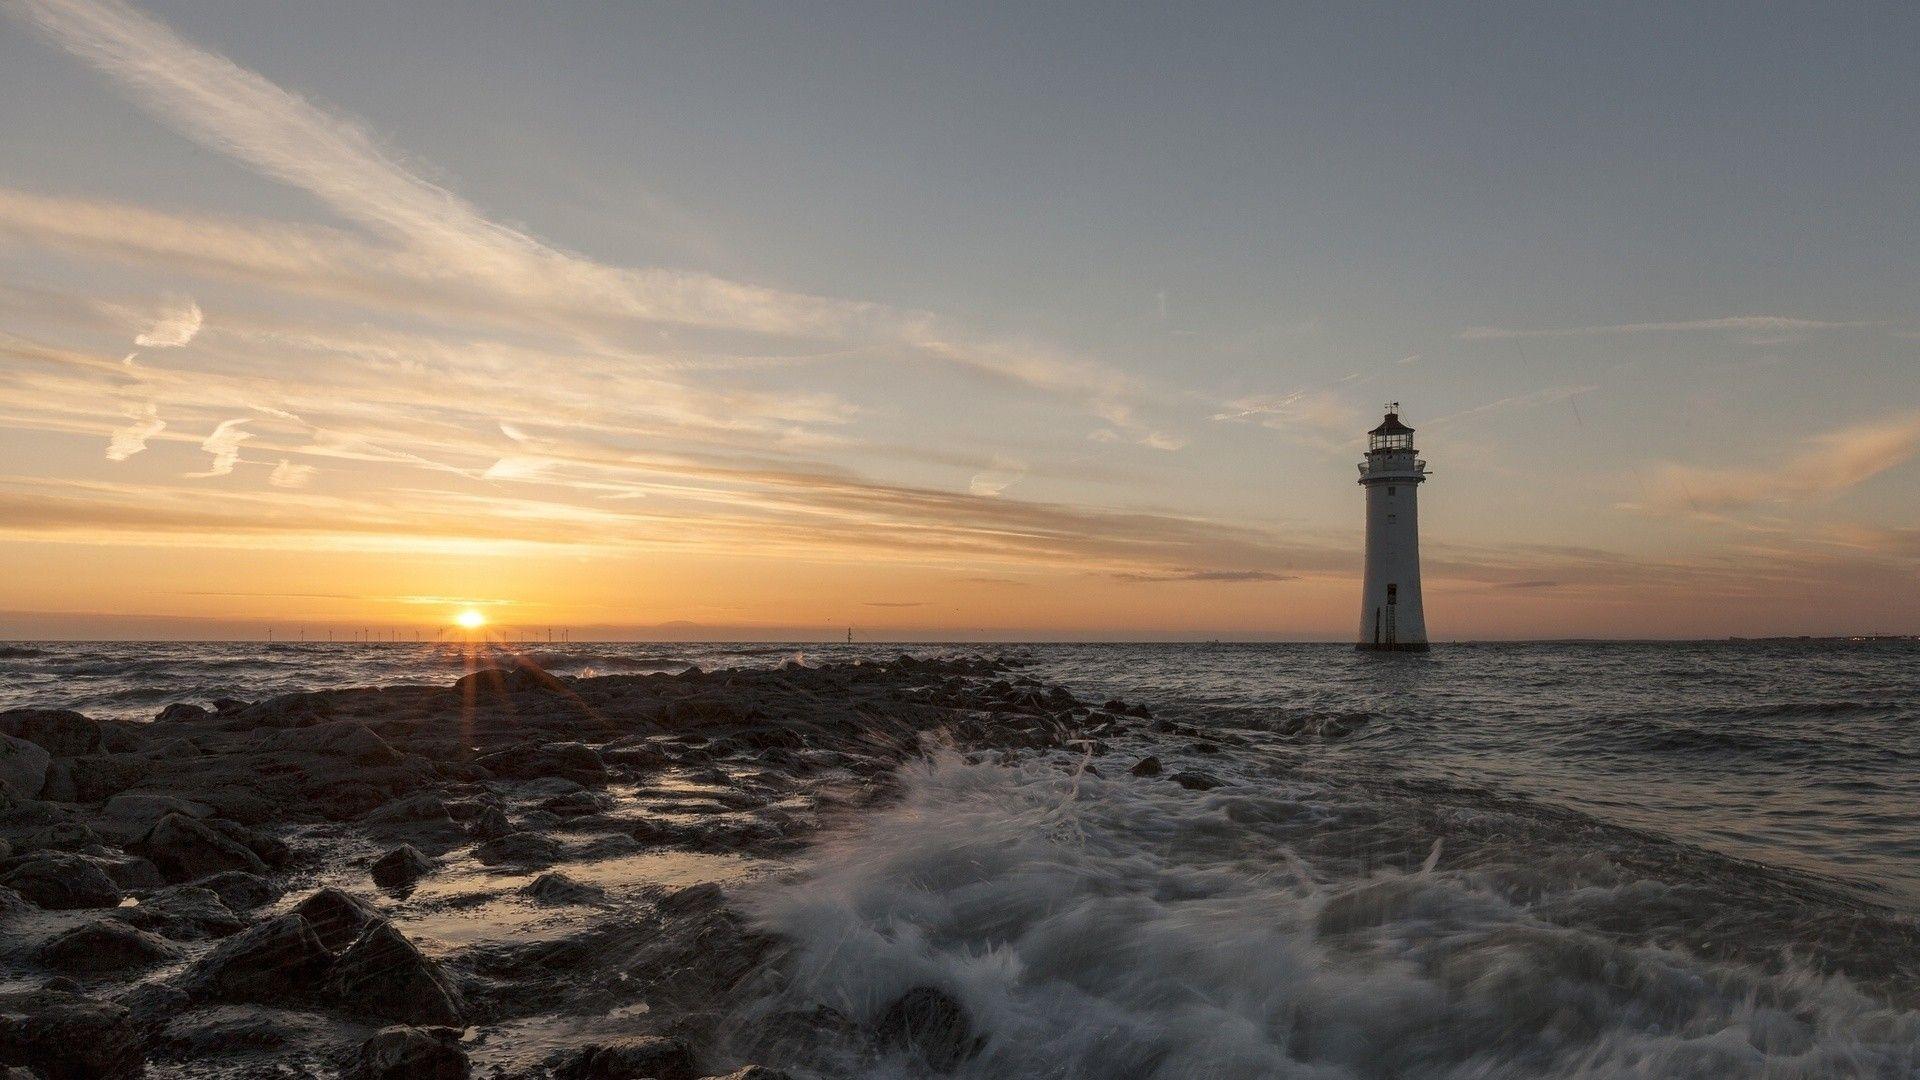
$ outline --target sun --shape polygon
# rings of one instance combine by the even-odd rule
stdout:
[[[475,609],[470,608],[460,612],[454,619],[455,624],[462,628],[469,631],[478,629],[485,625],[487,621],[483,613]]]

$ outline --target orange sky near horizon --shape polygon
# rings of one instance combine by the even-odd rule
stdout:
[[[464,12],[459,42],[392,11],[234,19],[186,2],[157,15],[97,0],[19,0],[0,20],[0,359],[0,638],[249,637],[444,628],[469,605],[509,636],[565,625],[583,637],[1009,639],[1349,639],[1357,624],[1363,500],[1353,467],[1386,401],[1399,400],[1434,473],[1420,495],[1428,631],[1434,639],[1920,634],[1920,328],[1911,282],[1910,124],[1825,92],[1854,77],[1914,78],[1861,26],[1831,70],[1782,73],[1716,38],[1687,69],[1731,92],[1594,116],[1587,109],[1641,92],[1625,61],[1547,31],[1483,56],[1476,33],[1451,42],[1329,9],[1246,34],[1223,12],[1192,20],[1194,62],[1143,80],[1101,23],[1064,40],[1007,29],[1051,60],[1035,65],[980,41],[917,65],[911,86],[865,65],[896,54],[881,25],[819,12],[862,56],[841,69],[760,30],[780,13],[554,4],[537,41],[501,13]],[[1388,77],[1310,43],[1359,39],[1373,57],[1406,53]],[[1881,180],[1832,197],[1833,159]],[[1785,131],[1776,93],[1813,119]]]

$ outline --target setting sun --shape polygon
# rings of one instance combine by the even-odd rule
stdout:
[[[485,625],[487,620],[481,612],[475,609],[466,609],[455,616],[454,622],[460,627],[467,630],[475,630]]]

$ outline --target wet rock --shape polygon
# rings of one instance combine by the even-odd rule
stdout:
[[[257,874],[245,871],[227,871],[196,879],[190,884],[214,893],[226,907],[235,912],[247,912],[278,899],[283,891],[279,885]]]
[[[268,1053],[281,1050],[301,1035],[299,1022],[290,1020],[285,1014],[236,1005],[199,1010],[170,1018],[158,1036],[172,1057],[202,1063],[217,1057]]]
[[[703,1080],[795,1080],[794,1075],[783,1070],[757,1065],[749,1065],[728,1074],[705,1077]]]
[[[124,791],[108,799],[102,809],[102,813],[109,818],[129,825],[149,828],[167,815],[175,813],[200,820],[214,815],[213,807],[176,796],[147,792]]]
[[[113,1002],[128,1009],[134,1024],[144,1033],[150,1034],[164,1025],[173,1017],[191,1006],[191,998],[185,992],[163,982],[149,981],[140,983],[116,997]]]
[[[224,818],[212,818],[205,823],[227,838],[247,848],[269,867],[284,867],[291,861],[292,853],[288,845],[276,837],[257,829],[250,828],[236,821]]]
[[[289,913],[262,923],[225,941],[192,967],[182,979],[182,988],[195,996],[244,1001],[277,1002],[311,993],[333,960],[311,925],[301,916]]]
[[[582,1048],[552,1070],[557,1080],[638,1080],[643,1077],[658,1080],[698,1080],[701,1072],[695,1067],[690,1047],[683,1039],[650,1036],[616,1043],[593,1045]]]
[[[352,944],[368,926],[384,918],[378,908],[368,901],[338,888],[324,887],[308,896],[293,907],[291,912],[305,918],[329,952],[337,952]]]
[[[0,734],[35,743],[53,756],[70,757],[101,752],[119,752],[137,748],[145,740],[122,725],[101,722],[74,711],[29,708],[0,711]]]
[[[31,741],[10,735],[0,734],[0,789],[18,798],[31,799],[39,796],[46,783],[51,755],[46,749]]]
[[[185,881],[227,871],[241,871],[259,874],[267,870],[267,864],[251,849],[192,817],[177,812],[162,817],[135,848],[154,862],[170,881]]]
[[[0,918],[28,912],[34,909],[34,905],[29,902],[17,892],[9,888],[0,888]]]
[[[370,868],[371,877],[377,885],[390,890],[399,890],[408,888],[420,878],[431,872],[435,866],[432,860],[410,844],[403,844],[377,859]]]
[[[1185,789],[1199,791],[1204,791],[1219,787],[1222,782],[1216,777],[1206,772],[1195,770],[1187,770],[1172,775],[1170,779]]]
[[[539,808],[561,817],[576,817],[604,812],[612,808],[615,803],[611,796],[582,789],[572,793],[555,796],[542,802]]]
[[[1129,771],[1131,775],[1139,777],[1156,777],[1162,774],[1163,768],[1162,764],[1158,757],[1150,755],[1141,759],[1132,766]]]
[[[450,823],[452,819],[445,804],[438,795],[424,793],[392,801],[376,809],[361,818],[364,823],[372,825],[411,823]]]
[[[184,702],[176,702],[166,706],[154,718],[154,723],[187,722],[205,719],[212,714],[208,709],[200,705]]]
[[[423,1027],[393,1026],[382,1029],[361,1046],[350,1066],[343,1073],[345,1080],[467,1080],[471,1072],[468,1056],[459,1046],[461,1031],[448,1027]]]
[[[474,857],[483,864],[492,865],[508,864],[531,865],[549,864],[561,857],[562,847],[557,842],[538,833],[519,831],[480,844],[473,851]]]
[[[726,697],[712,694],[699,694],[667,702],[662,714],[662,722],[671,727],[683,727],[738,724],[745,718],[737,705]]]
[[[409,1024],[464,1026],[464,1004],[457,990],[441,969],[387,921],[374,922],[339,958],[326,982],[330,997],[353,1010]]]
[[[245,923],[209,889],[185,885],[171,887],[144,897],[135,905],[115,909],[114,916],[144,930],[150,930],[175,940],[197,940],[226,937],[245,928]]]
[[[584,905],[602,902],[607,898],[604,888],[579,882],[559,872],[549,872],[541,875],[522,889],[522,893],[543,903]]]
[[[58,852],[44,852],[19,860],[13,860],[0,875],[0,886],[10,889],[40,907],[51,910],[110,908],[118,905],[122,897],[122,889],[96,861],[77,854]]]
[[[882,1011],[875,1023],[875,1037],[882,1045],[917,1052],[936,1071],[950,1070],[977,1054],[983,1041],[972,1033],[971,1020],[965,1008],[951,997],[937,988],[921,986],[908,991]]]
[[[497,777],[529,780],[545,777],[563,777],[586,785],[601,786],[606,782],[607,772],[604,762],[594,749],[578,742],[558,742],[534,746],[527,745],[487,755],[475,762]]]
[[[467,828],[468,835],[480,840],[496,840],[515,831],[513,826],[506,814],[498,806],[487,806],[470,822]]]
[[[101,846],[103,838],[94,829],[77,822],[58,822],[52,824],[29,827],[10,831],[8,836],[13,851],[21,854],[42,850],[63,850],[70,851]]]
[[[371,766],[389,766],[401,764],[403,755],[364,724],[351,720],[274,732],[269,745],[274,749],[298,751],[347,759],[357,764]]]
[[[42,947],[37,958],[43,965],[62,970],[97,975],[141,968],[179,958],[180,950],[164,939],[136,928],[116,919],[103,919],[75,927],[59,935]]]
[[[60,995],[64,999],[33,1011],[19,1024],[9,1056],[33,1069],[47,1080],[117,1080],[139,1076],[144,1072],[146,1051],[142,1034],[126,1008],[114,1004]]]

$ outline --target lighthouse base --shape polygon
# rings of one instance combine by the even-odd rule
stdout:
[[[1429,652],[1429,644],[1425,642],[1407,642],[1381,643],[1363,642],[1355,645],[1356,651],[1367,652]]]

